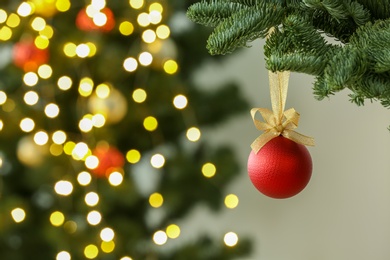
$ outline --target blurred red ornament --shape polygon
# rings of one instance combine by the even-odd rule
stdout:
[[[38,49],[32,40],[24,41],[14,44],[12,56],[13,58],[13,62],[17,67],[21,68],[25,71],[36,71],[40,65],[47,63],[49,59],[49,51],[46,49]]]
[[[294,142],[282,136],[278,136],[264,145],[257,154],[252,151],[249,156],[247,168],[250,179],[255,187],[262,193],[270,197],[279,199],[292,197],[302,191],[306,186],[311,178],[312,170],[312,160],[307,148],[303,145]]]
[[[116,169],[121,168],[125,165],[125,160],[124,156],[117,148],[108,146],[109,145],[99,145],[94,149],[93,154],[94,155],[98,158],[99,162],[98,167],[92,170],[93,173],[98,177],[104,177],[106,176]]]
[[[76,27],[83,31],[98,31],[107,32],[111,31],[114,27],[115,25],[115,21],[113,12],[108,8],[106,7],[99,11],[95,12],[94,13],[92,17],[87,14],[87,9],[85,8],[80,10],[76,18]]]

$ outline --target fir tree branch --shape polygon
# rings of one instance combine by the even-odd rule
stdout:
[[[376,19],[385,19],[390,17],[390,1],[388,0],[357,0],[357,2],[358,2],[369,9],[371,13],[372,16]]]
[[[282,70],[288,70],[305,73],[313,75],[318,75],[322,74],[324,69],[327,64],[327,59],[323,58],[332,52],[333,47],[326,43],[324,39],[318,31],[301,16],[291,15],[284,20],[282,30],[275,30],[268,39],[264,48],[265,55],[267,58],[267,68],[273,71]]]
[[[215,27],[216,26],[225,19],[229,17],[233,14],[237,12],[246,7],[246,6],[239,3],[232,2],[228,2],[223,0],[212,0],[209,2],[204,1],[191,5],[188,10],[187,13],[188,18],[197,23],[202,25]]]
[[[274,26],[280,24],[284,16],[285,9],[281,5],[275,4],[269,4],[264,2],[249,9],[247,8],[243,9],[224,20],[218,25],[210,36],[207,42],[207,48],[212,55],[229,53],[233,51],[237,48],[247,46],[247,41],[252,41],[256,39],[265,37],[269,29]]]

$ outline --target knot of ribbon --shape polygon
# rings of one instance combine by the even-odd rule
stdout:
[[[258,137],[257,137],[251,145],[252,150],[256,153],[269,141],[278,136],[281,135],[297,143],[309,146],[314,146],[314,139],[294,131],[298,126],[300,114],[293,108],[284,111],[287,94],[289,77],[289,71],[278,72],[274,73],[270,71],[269,75],[272,110],[264,108],[255,108],[251,109],[251,114],[255,127],[260,130],[265,132]],[[258,111],[265,121],[255,120],[255,116]]]

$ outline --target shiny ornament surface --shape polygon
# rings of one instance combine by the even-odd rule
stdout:
[[[278,136],[264,145],[256,155],[252,150],[249,156],[247,166],[250,179],[254,186],[262,193],[267,196],[280,199],[292,197],[302,191],[307,185],[310,180],[312,172],[312,159],[307,149],[304,145],[298,144],[282,136]]]
[[[49,57],[49,53],[47,49],[41,49],[37,48],[32,40],[25,40],[27,41],[22,41],[14,45],[12,55],[14,64],[25,71],[36,71],[40,65],[48,63]]]
[[[81,10],[80,10],[76,18],[76,24],[77,28],[83,31],[98,31],[107,32],[111,31],[114,27],[115,25],[115,21],[113,12],[108,8],[104,8],[98,12],[95,13],[94,16],[89,16],[86,9],[85,8]]]
[[[98,145],[93,151],[93,155],[94,155],[98,158],[99,162],[98,166],[94,169],[91,171],[98,177],[104,177],[108,175],[113,171],[123,167],[125,163],[125,159],[123,154],[116,148],[111,146],[105,145]]]

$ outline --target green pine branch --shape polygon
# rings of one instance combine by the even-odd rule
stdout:
[[[207,48],[211,54],[222,54],[229,53],[240,47],[246,47],[250,41],[268,36],[264,50],[267,68],[272,71],[278,71],[289,70],[309,74],[317,77],[313,87],[315,96],[320,100],[346,88],[351,90],[351,101],[359,105],[363,105],[365,99],[378,101],[386,107],[390,107],[390,0],[286,0],[282,1],[270,0],[214,0],[210,1],[202,0],[202,2],[191,6],[188,11],[189,18],[198,23],[203,23],[193,17],[202,16],[205,21],[215,21],[211,24],[215,27],[207,42]],[[221,4],[228,6],[235,6],[227,11],[222,8],[218,8]],[[268,35],[268,29],[275,27],[274,32]],[[329,42],[329,37],[336,41],[336,44]]]

